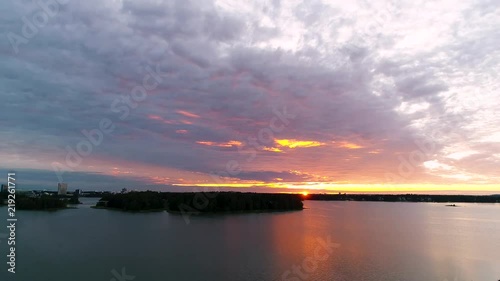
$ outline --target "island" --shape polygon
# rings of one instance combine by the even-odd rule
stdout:
[[[18,210],[34,210],[51,211],[64,209],[69,208],[67,204],[81,204],[81,203],[77,194],[70,196],[65,196],[54,194],[45,194],[41,193],[37,194],[32,192],[17,192],[14,194],[10,194],[7,192],[1,192],[0,197],[0,206],[7,205],[9,199],[9,195],[14,196],[15,202],[15,208]]]
[[[136,212],[145,211],[167,211],[171,213],[189,213],[193,214],[212,213],[253,212],[269,212],[299,210],[303,210],[303,197],[299,194],[271,193],[215,192],[187,192],[183,193],[146,191],[144,192],[134,192],[111,194],[103,196],[94,208],[116,209],[119,210]]]

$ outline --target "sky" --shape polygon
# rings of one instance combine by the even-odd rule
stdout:
[[[500,2],[492,0],[436,1],[365,1],[289,0],[285,1],[93,0],[82,1],[60,0],[25,1],[3,1],[0,5],[0,92],[3,107],[0,111],[0,172],[15,171],[20,188],[55,188],[58,182],[68,182],[69,189],[116,190],[122,189],[186,190],[230,188],[249,191],[384,192],[500,193],[500,78]]]

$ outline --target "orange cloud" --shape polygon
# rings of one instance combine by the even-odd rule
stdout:
[[[133,173],[129,171],[122,171],[118,168],[117,167],[113,167],[113,171],[112,169],[111,173],[113,176],[126,175],[130,175]]]
[[[202,141],[197,141],[196,143],[203,145],[210,146],[222,147],[226,147],[241,146],[242,144],[241,142],[232,140],[233,141],[225,142],[220,142]]]
[[[345,141],[341,141],[343,142],[332,142],[335,144],[339,147],[343,148],[352,149],[357,149],[364,148],[363,146],[353,143]]]
[[[236,182],[219,183],[175,183],[171,185],[178,186],[189,186],[208,187],[238,187],[236,188],[243,187],[260,187],[258,186],[267,187],[273,187],[278,185],[280,183],[268,183],[256,181],[252,181],[250,182],[234,183]]]
[[[147,116],[149,119],[162,121],[163,119],[163,118],[157,115],[149,115]]]
[[[154,115],[147,115],[148,119],[159,121],[160,121],[167,124],[175,124],[175,122],[170,120],[167,120],[161,117],[162,116]]]
[[[263,150],[273,152],[282,153],[283,151],[281,149],[273,147],[264,147]]]
[[[186,117],[195,118],[200,118],[200,116],[187,111],[179,110],[177,110],[176,113],[180,114]]]
[[[157,184],[169,184],[171,183],[171,179],[169,177],[153,176],[149,178],[152,183]]]
[[[296,148],[301,147],[303,148],[321,146],[325,144],[317,141],[302,141],[294,139],[276,139],[275,142],[281,146],[291,148]]]

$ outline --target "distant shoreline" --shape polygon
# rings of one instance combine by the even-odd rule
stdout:
[[[310,194],[305,197],[305,200],[318,201],[358,201],[381,202],[393,202],[438,203],[500,203],[500,195],[440,195],[418,194],[347,194]]]

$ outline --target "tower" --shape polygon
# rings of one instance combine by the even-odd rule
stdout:
[[[58,195],[66,195],[67,191],[67,187],[68,187],[67,183],[58,183]]]

